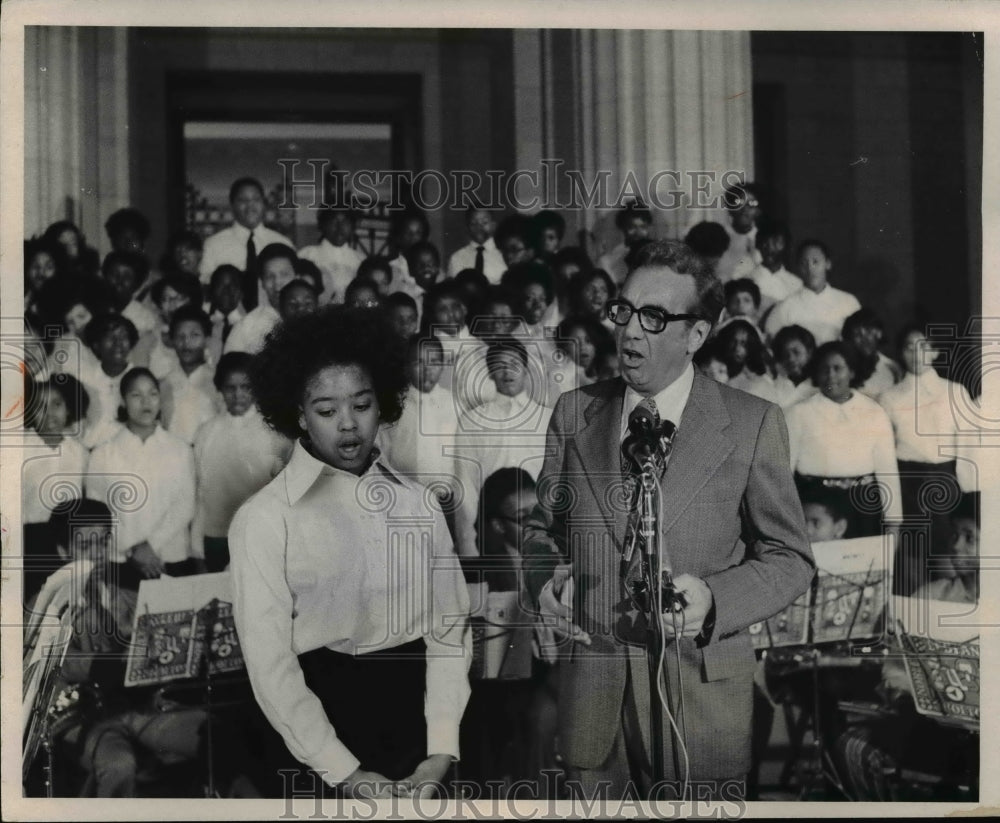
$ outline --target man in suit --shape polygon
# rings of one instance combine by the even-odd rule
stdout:
[[[526,583],[545,610],[560,614],[558,632],[569,639],[560,665],[559,738],[573,788],[589,798],[604,785],[620,797],[631,783],[641,793],[652,789],[649,680],[641,630],[637,632],[619,572],[628,515],[620,448],[632,409],[649,397],[662,418],[677,425],[673,448],[662,483],[662,546],[673,567],[675,584],[687,603],[676,624],[684,629],[675,641],[672,618],[665,616],[665,687],[678,733],[664,711],[662,747],[666,780],[684,781],[686,765],[698,799],[709,796],[737,799],[750,764],[754,655],[746,627],[779,611],[807,589],[815,569],[790,470],[787,431],[779,407],[697,375],[690,364],[723,306],[721,285],[701,259],[682,243],[659,241],[647,246],[608,314],[615,323],[622,377],[562,395],[549,426],[547,457],[538,482],[538,503],[524,537]],[[558,601],[569,578],[573,580],[572,610]],[[659,788],[658,798],[680,796],[677,785]],[[679,712],[683,692],[683,724]]]

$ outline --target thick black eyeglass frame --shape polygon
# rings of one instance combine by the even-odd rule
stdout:
[[[669,323],[673,321],[699,320],[703,318],[695,314],[671,314],[659,307],[653,306],[645,306],[637,308],[627,301],[620,299],[613,299],[606,304],[606,314],[609,320],[616,325],[623,326],[628,324],[633,314],[638,312],[640,325],[643,330],[652,334],[658,334],[664,331]],[[624,310],[622,317],[618,316],[620,310]]]

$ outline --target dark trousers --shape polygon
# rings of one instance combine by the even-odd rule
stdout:
[[[360,761],[362,769],[377,772],[392,780],[406,778],[427,755],[426,721],[424,714],[424,699],[426,675],[426,647],[422,639],[389,649],[356,656],[338,653],[322,648],[298,656],[306,684],[319,698],[340,740]]]
[[[203,544],[205,564],[208,572],[220,572],[226,569],[230,561],[229,546],[227,537],[212,537],[206,536],[203,540]]]
[[[941,574],[933,568],[933,556],[947,553],[951,534],[949,508],[954,508],[961,494],[956,475],[956,462],[928,463],[909,461],[898,461],[903,512],[908,522],[907,532],[923,529],[924,535],[908,535],[909,539],[900,542],[895,561],[893,584],[893,594],[909,595]]]

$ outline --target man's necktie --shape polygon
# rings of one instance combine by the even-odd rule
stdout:
[[[222,334],[222,342],[225,343],[232,329],[233,325],[230,321],[228,315],[224,319],[223,323]]]
[[[246,252],[246,265],[243,278],[243,305],[249,311],[257,306],[257,284],[256,265],[257,255],[254,243],[254,232],[251,231],[247,241]]]
[[[251,271],[255,270],[257,256],[254,241],[254,232],[251,231],[248,238],[246,248],[246,262],[245,271]]]
[[[484,246],[477,246],[475,262],[474,267],[477,272],[481,274],[484,273]]]

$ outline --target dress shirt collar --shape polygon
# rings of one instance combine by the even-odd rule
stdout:
[[[375,469],[395,483],[403,485],[393,472],[386,464],[377,448],[373,448],[373,458],[368,469],[360,476],[332,466],[318,459],[308,452],[300,440],[296,441],[291,458],[284,471],[289,505],[295,505],[315,483],[322,474],[356,483]]]
[[[238,240],[245,244],[248,239],[252,231],[254,235],[255,247],[256,247],[264,226],[262,222],[252,230],[234,221],[231,228]],[[258,253],[263,247],[258,247]]]
[[[679,429],[682,415],[691,393],[694,380],[694,369],[690,362],[683,372],[675,381],[653,396],[661,420],[670,420]],[[643,396],[630,387],[627,387],[623,405],[621,432],[623,437],[628,428],[628,417],[635,408],[642,400]]]
[[[148,446],[156,446],[166,438],[166,433],[161,424],[158,423],[153,432],[145,441],[140,437],[129,429],[127,425],[121,423],[121,430],[118,436],[125,442],[129,443],[133,446],[137,446],[141,448]]]

